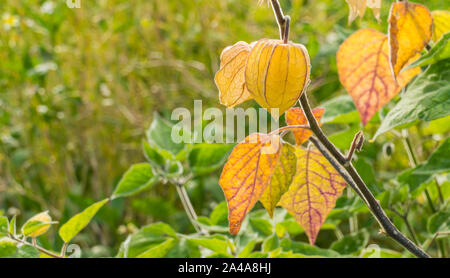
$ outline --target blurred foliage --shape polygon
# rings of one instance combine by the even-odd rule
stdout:
[[[193,99],[201,99],[204,107],[219,107],[218,94],[213,79],[219,65],[219,56],[223,48],[241,40],[251,42],[263,37],[278,38],[278,30],[271,10],[266,5],[256,6],[257,0],[115,0],[81,1],[81,9],[69,9],[63,1],[17,0],[2,0],[0,10],[0,208],[6,216],[16,215],[21,224],[39,212],[47,210],[61,224],[96,201],[111,195],[122,175],[131,164],[143,161],[142,140],[156,110],[167,118],[175,107],[193,108]],[[278,250],[272,256],[292,256],[289,252],[317,256],[335,256],[339,254],[359,254],[370,257],[371,251],[363,248],[370,242],[393,250],[383,250],[385,256],[399,256],[407,254],[392,241],[377,233],[377,224],[359,200],[347,190],[331,214],[317,240],[317,247],[306,245],[306,237],[290,216],[283,213],[273,221],[263,211],[255,210],[247,222],[251,228],[227,245],[226,232],[216,236],[215,248],[201,239],[187,240],[173,236],[178,243],[188,247],[172,249],[170,256],[184,256],[187,251],[193,256],[223,254],[230,248],[231,255],[251,254],[255,245],[262,249],[253,255],[269,256],[269,251]],[[348,8],[345,0],[280,0],[285,12],[292,17],[291,40],[302,43],[308,48],[312,64],[312,83],[309,89],[313,104],[325,104],[333,108],[332,98],[346,94],[337,76],[335,53],[344,39],[359,28],[370,27],[385,32],[390,2],[384,0],[379,24],[368,10],[364,18],[347,25]],[[427,220],[435,213],[428,205],[423,193],[427,189],[435,209],[446,208],[435,183],[439,183],[446,200],[450,193],[449,177],[442,174],[425,179],[413,188],[396,176],[410,167],[403,140],[394,132],[384,134],[371,144],[366,144],[355,166],[384,206],[400,213],[409,212],[408,218],[418,241],[429,243],[431,255],[442,255],[450,245],[439,246],[427,239],[440,228]],[[83,256],[114,256],[124,240],[144,226],[160,221],[168,224],[179,233],[187,234],[194,231],[184,211],[173,186],[157,182],[152,188],[128,199],[116,199],[100,210],[95,220],[74,240],[83,250]],[[224,197],[218,183],[219,169],[212,174],[192,179],[185,185],[198,214],[211,217],[202,218],[207,226],[227,226],[223,215]],[[448,135],[450,117],[407,127],[409,138],[419,161],[425,161]],[[360,126],[359,118],[350,103],[344,115],[325,114],[328,123],[324,128],[331,140],[344,151]],[[56,251],[63,243],[52,229],[38,240],[45,247]],[[390,104],[365,127],[366,138],[374,135]],[[389,215],[404,233],[411,232],[401,217],[389,209]],[[419,1],[431,10],[448,8],[439,0]],[[198,246],[207,246],[203,254],[199,253]],[[165,246],[172,246],[173,242],[164,238]],[[253,101],[242,106],[257,106]]]

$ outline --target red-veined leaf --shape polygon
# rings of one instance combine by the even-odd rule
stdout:
[[[389,63],[389,53],[388,40],[386,35],[378,31],[371,29],[361,29],[349,37],[340,47],[337,53],[337,62],[339,78],[341,82],[353,99],[364,125],[368,122],[377,111],[387,103],[416,75],[421,71],[418,67],[406,70],[399,74],[398,79],[398,85],[394,80]]]
[[[229,214],[228,218],[229,222],[230,234],[236,234],[239,232],[241,224],[245,216],[252,208],[259,199],[268,185],[271,179],[280,156],[281,148],[281,143],[279,135],[252,134],[234,148],[225,165],[220,178],[219,183],[224,192],[227,201]]]
[[[280,201],[280,205],[288,210],[295,218],[307,235],[311,244],[315,244],[314,243],[321,227],[330,211],[334,208],[337,199],[341,194],[346,184],[344,180],[328,161],[318,150],[310,148],[305,150],[300,147],[296,147],[297,165],[297,172],[295,177],[287,192],[282,197]]]

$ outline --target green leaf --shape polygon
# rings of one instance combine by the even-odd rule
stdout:
[[[406,201],[407,198],[408,200],[409,187],[406,185],[403,186],[395,187],[391,193],[393,193],[391,199],[391,203],[393,204],[402,203]]]
[[[229,244],[227,241],[216,238],[190,238],[189,241],[196,244],[208,249],[209,249],[218,253],[222,253],[226,254],[228,249]]]
[[[420,66],[420,67],[429,65],[445,59],[450,58],[450,33],[447,33],[443,35],[443,36],[433,47],[433,48],[423,55],[418,59],[404,69],[405,70],[415,67]]]
[[[135,233],[131,235],[122,243],[119,251],[116,257],[123,258],[135,258],[140,256],[155,247],[167,241],[168,238],[172,238],[177,239],[175,243],[176,245],[178,242],[178,238],[175,231],[169,225],[164,223],[158,222],[141,228],[140,230]],[[173,243],[167,243],[161,247],[167,247]],[[161,248],[158,250],[164,250],[164,248]],[[155,251],[159,249],[157,249],[152,251]]]
[[[361,250],[367,245],[369,238],[369,237],[368,233],[364,230],[360,232],[355,234],[347,235],[332,244],[330,248],[340,253],[340,254],[347,255],[352,254]]]
[[[271,222],[268,220],[260,218],[250,218],[249,221],[252,228],[257,232],[263,235],[264,236],[268,236],[272,234],[273,232],[273,230]]]
[[[183,142],[179,143],[175,143],[172,139],[172,129],[173,125],[169,122],[163,119],[159,114],[155,112],[153,120],[146,134],[150,145],[157,147],[159,149],[165,150],[169,152],[174,155],[178,154],[182,150],[184,149],[185,145]]]
[[[255,253],[251,253],[248,257],[249,258],[267,258],[268,256],[268,254],[267,253],[259,252],[253,252]]]
[[[361,158],[357,159],[354,163],[354,166],[361,177],[366,184],[369,188],[372,193],[376,194],[381,192],[382,191],[378,185],[375,177],[374,168],[372,164],[367,161],[368,160],[360,157]]]
[[[444,201],[445,200],[446,200],[450,198],[450,181],[446,181],[444,182],[440,185],[440,186],[442,193]]]
[[[9,233],[13,235],[16,235],[16,215],[14,215],[9,224]]]
[[[130,196],[148,188],[152,186],[158,179],[158,177],[154,175],[151,165],[147,163],[138,163],[140,164],[135,164],[130,167],[119,182],[111,198],[111,199],[115,199],[120,197]]]
[[[63,224],[59,230],[59,234],[63,241],[67,243],[73,239],[80,231],[86,227],[101,207],[103,207],[109,200],[108,198],[93,204],[80,213],[75,215],[64,224]]]
[[[279,247],[279,240],[276,234],[273,234],[265,239],[262,246],[262,251],[265,252],[269,252],[274,250]]]
[[[353,139],[355,134],[360,130],[360,126],[359,121],[358,123],[354,123],[350,124],[346,130],[339,132],[333,134],[329,136],[329,140],[337,147],[341,149],[348,149]]]
[[[178,177],[182,175],[184,170],[183,171],[183,167],[180,161],[172,161],[170,160],[166,163],[164,176],[169,178]]]
[[[311,245],[306,243],[300,242],[291,241],[290,239],[286,238],[281,241],[280,245],[282,249],[282,250],[286,252],[291,251],[295,253],[301,254],[309,256],[335,257],[339,257],[341,255],[335,251],[328,249],[322,249],[316,246]]]
[[[7,238],[2,238],[4,239],[0,239],[0,258],[10,258],[15,256],[17,249],[17,243]]]
[[[429,122],[428,126],[424,127],[423,130],[423,134],[426,135],[444,134],[445,133],[450,132],[450,115],[445,117]]]
[[[360,255],[361,258],[402,258],[403,256],[402,254],[396,251],[387,249],[377,248],[373,248],[369,247],[363,250]]]
[[[203,143],[194,145],[188,156],[188,162],[190,167],[192,171],[195,175],[203,175],[208,174],[220,168],[225,162],[229,153],[233,147],[233,145],[223,144],[215,144]]]
[[[437,212],[429,218],[427,225],[428,233],[429,231],[432,235],[438,232],[449,232],[450,230],[450,212]]]
[[[254,249],[256,245],[259,242],[255,239],[249,241],[241,251],[238,255],[238,258],[245,258],[249,257],[251,253]]]
[[[157,222],[147,226],[144,228],[144,232],[153,235],[162,236],[166,236],[177,237],[177,235],[174,229],[169,225],[165,223],[161,222]]]
[[[304,233],[304,231],[295,219],[288,219],[277,223],[275,227],[275,230],[277,234],[280,238],[284,236],[285,232],[287,231],[291,237],[293,237],[299,234]]]
[[[194,243],[191,242],[185,238],[180,238],[177,243],[175,247],[174,247],[169,251],[165,257],[170,258],[201,258],[201,253],[198,246]]]
[[[409,169],[399,174],[398,178],[397,179],[402,185],[404,184],[408,185],[409,189],[409,192],[413,193],[414,192],[421,189],[419,189],[421,185],[426,183],[431,179],[432,175],[426,174],[418,174],[413,172],[417,169],[416,168],[410,169]]]
[[[320,105],[320,106],[324,108],[325,110],[322,120],[323,123],[360,123],[360,118],[353,101],[350,95],[341,95],[326,102]]]
[[[3,216],[0,216],[0,237],[2,237],[8,234],[9,230],[9,225],[7,217]]]
[[[235,258],[231,255],[226,253],[214,253],[210,255],[205,258]]]
[[[406,92],[395,106],[386,116],[383,120],[373,139],[386,132],[396,127],[404,124],[413,122],[418,120],[429,121],[444,117],[450,114],[450,83],[447,81],[450,80],[450,59],[446,59],[432,65],[425,71],[418,76],[409,86]]]
[[[169,238],[163,242],[162,243],[152,247],[138,256],[136,257],[139,258],[162,258],[177,244],[177,240],[173,238]]]
[[[20,258],[38,258],[42,255],[35,247],[27,245],[23,245],[18,248],[17,253],[15,256],[15,257]]]
[[[228,227],[228,216],[227,203],[224,201],[220,203],[214,208],[209,217],[212,225],[217,225],[224,226]]]
[[[450,138],[447,138],[430,156],[427,162],[416,167],[414,171],[415,174],[431,174],[438,173],[450,170]]]
[[[146,158],[153,166],[158,167],[162,169],[164,167],[165,163],[166,162],[164,157],[159,153],[155,147],[151,146],[148,142],[144,141],[143,140],[142,146],[143,144],[143,149],[144,155]]]
[[[318,255],[312,256],[296,253],[291,252],[293,251],[289,251],[287,252],[281,252],[274,254],[272,254],[271,253],[270,258],[325,258],[322,256],[316,256]]]

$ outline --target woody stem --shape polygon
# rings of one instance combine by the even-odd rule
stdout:
[[[341,175],[352,188],[357,188],[360,196],[366,203],[368,207],[386,234],[387,234],[403,246],[417,257],[426,258],[430,257],[428,254],[410,240],[398,230],[386,214],[378,201],[370,191],[350,161],[345,158],[329,140],[324,134],[313,115],[305,92],[300,98],[300,102],[309,124],[312,131],[318,139],[312,138],[310,139],[320,150],[319,146],[323,146],[326,150],[333,158],[333,160],[328,159],[333,166]],[[346,171],[343,175],[342,167]]]
[[[317,138],[311,137],[311,141],[322,153],[342,176],[346,181],[358,194],[366,204],[382,228],[387,234],[404,247],[418,257],[426,258],[430,257],[429,255],[400,232],[387,216],[379,203],[370,191],[352,164],[337,148],[326,136],[321,129],[311,110],[306,93],[303,93],[300,98],[300,102],[309,124],[311,130]],[[285,24],[285,17],[279,4],[278,0],[271,0],[272,5],[283,39],[284,31],[281,27]]]

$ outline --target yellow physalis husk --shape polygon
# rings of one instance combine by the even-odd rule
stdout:
[[[285,43],[281,40],[261,39],[254,46],[250,52],[247,61],[245,71],[245,80],[247,89],[259,105],[266,109],[275,117],[281,116],[287,110],[295,104],[309,83],[310,71],[310,59],[306,48],[301,44],[296,44],[291,42]],[[273,110],[273,108],[279,108],[278,112]]]

